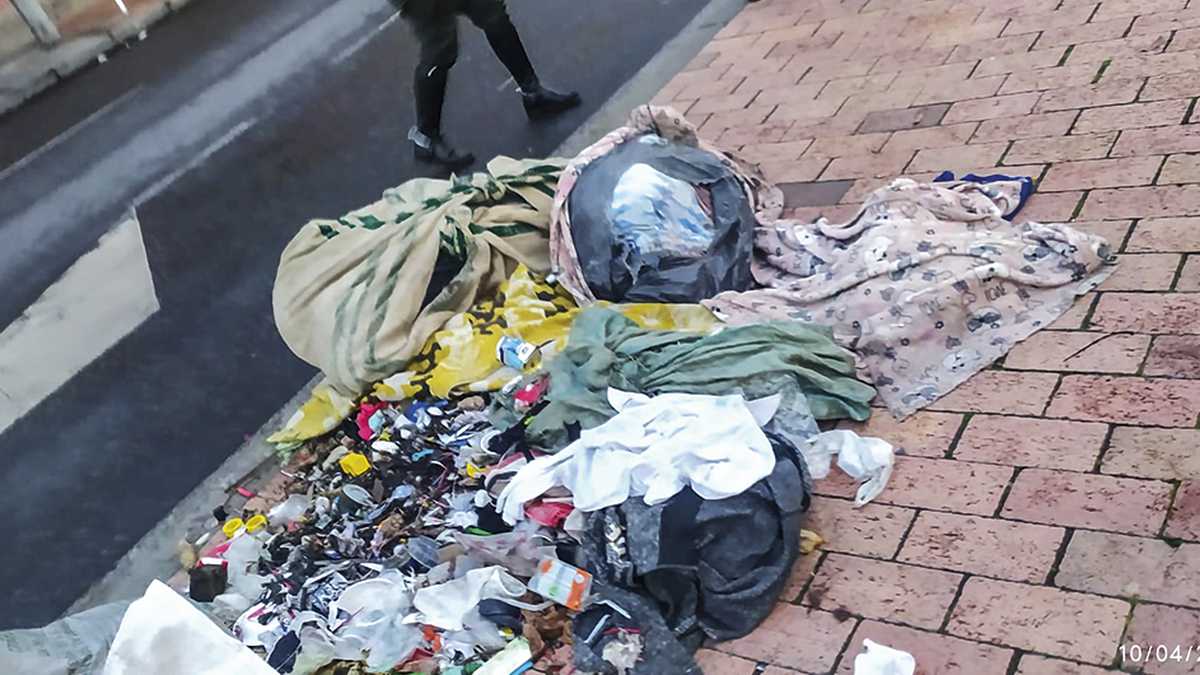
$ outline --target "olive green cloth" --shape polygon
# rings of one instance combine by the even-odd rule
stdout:
[[[651,394],[674,392],[719,395],[740,392],[749,399],[797,389],[804,394],[813,417],[819,420],[846,418],[864,421],[870,414],[869,404],[876,390],[856,379],[853,355],[833,342],[827,331],[793,322],[778,322],[729,327],[713,334],[645,329],[611,309],[594,307],[583,310],[573,323],[566,349],[546,366],[550,377],[547,405],[530,422],[526,437],[543,448],[558,449],[565,444],[565,425],[578,422],[583,429],[595,427],[615,415],[605,396],[608,387]]]

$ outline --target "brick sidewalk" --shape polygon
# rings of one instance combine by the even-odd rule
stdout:
[[[1165,645],[1186,661],[1144,665],[1149,673],[1200,672],[1200,480],[1200,293],[1200,154],[1200,113],[1193,113],[1200,86],[1200,0],[1130,0],[845,0],[766,0],[747,7],[656,99],[685,111],[706,137],[743,150],[785,187],[793,216],[841,219],[853,213],[863,196],[897,174],[926,178],[943,169],[1028,174],[1041,181],[1023,217],[1071,224],[1106,237],[1122,255],[1119,272],[1054,325],[926,411],[899,425],[882,410],[864,429],[905,447],[890,485],[875,505],[854,510],[847,481],[820,481],[810,526],[829,540],[822,551],[803,559],[777,611],[754,635],[700,654],[709,675],[849,672],[865,637],[915,654],[919,673],[1091,675],[1119,668],[1136,671],[1144,664],[1121,661],[1119,645]]]

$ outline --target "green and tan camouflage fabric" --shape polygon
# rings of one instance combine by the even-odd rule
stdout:
[[[447,180],[417,178],[385,192],[381,200],[334,220],[314,220],[305,225],[282,252],[273,294],[274,318],[283,341],[301,358],[319,368],[336,394],[351,397],[366,391],[370,385],[397,372],[448,319],[493,294],[520,263],[543,275],[549,270],[548,241],[549,213],[564,160],[517,160],[499,156],[487,164],[487,171]],[[462,261],[462,268],[424,309],[421,305],[433,277],[439,252]]]

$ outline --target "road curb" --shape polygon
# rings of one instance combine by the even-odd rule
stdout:
[[[52,48],[44,49],[35,45],[25,52],[0,65],[0,116],[10,113],[34,97],[68,78],[115,49],[138,39],[142,32],[186,6],[191,0],[165,0],[162,4],[128,17],[103,30],[64,39]]]
[[[267,421],[262,427],[125,554],[108,574],[72,604],[64,614],[72,614],[104,603],[139,597],[152,579],[168,579],[179,570],[177,550],[179,541],[185,532],[209,519],[213,507],[224,502],[230,488],[251,476],[258,477],[278,469],[279,464],[273,447],[265,439],[280,428],[309,395],[322,378],[319,374]],[[632,108],[646,103],[711,41],[714,35],[745,6],[747,0],[713,0],[673,38],[550,155],[571,157],[609,131],[623,124]],[[188,0],[175,0],[178,5]]]

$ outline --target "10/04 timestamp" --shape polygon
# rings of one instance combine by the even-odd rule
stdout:
[[[1185,663],[1200,662],[1200,645],[1174,645],[1147,643],[1143,644],[1120,645],[1121,660],[1125,663],[1159,663],[1176,662]]]

